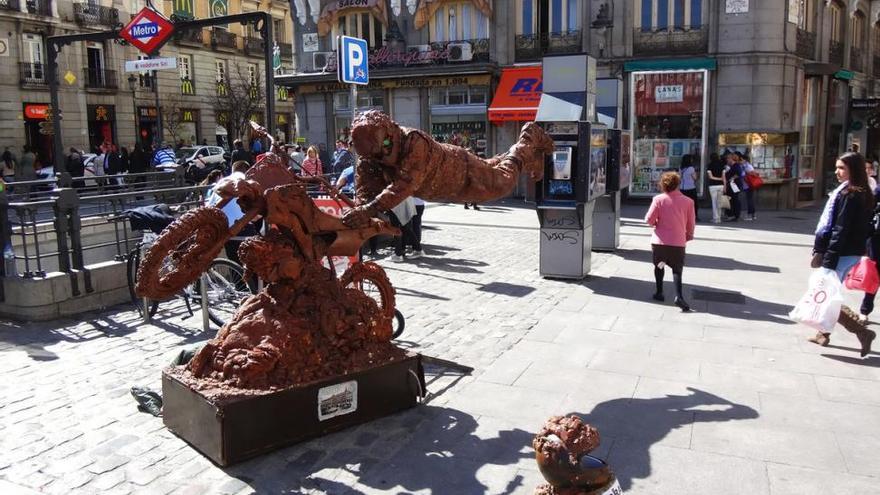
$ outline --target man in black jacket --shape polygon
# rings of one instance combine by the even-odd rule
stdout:
[[[253,165],[254,161],[252,154],[243,147],[243,142],[239,139],[234,140],[234,150],[232,153],[230,162],[233,164],[239,161],[246,161],[248,164]]]

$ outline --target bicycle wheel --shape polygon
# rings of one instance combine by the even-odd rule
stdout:
[[[215,259],[211,264],[206,272],[207,283],[208,315],[212,322],[221,327],[229,320],[238,309],[244,298],[253,294],[245,277],[244,270],[238,263],[225,259]],[[196,295],[200,295],[200,277],[197,287]]]
[[[368,296],[375,300],[380,310],[380,314],[392,323],[392,338],[399,336],[403,332],[404,322],[403,315],[395,309],[395,302],[394,289],[381,266],[373,262],[356,262],[340,277],[340,282],[344,287],[358,289]]]
[[[144,299],[137,296],[135,288],[137,281],[137,275],[138,269],[141,259],[141,244],[139,244],[129,252],[126,261],[126,272],[129,292],[132,303],[137,309],[141,316],[145,315],[144,306]],[[153,317],[157,311],[158,305],[158,301],[149,300],[149,316]]]
[[[145,296],[158,300],[169,298],[194,281],[203,270],[208,267],[223,247],[224,243],[229,236],[228,221],[226,216],[219,208],[201,207],[186,213],[164,230],[155,243],[147,253],[139,267],[136,293],[140,296]]]

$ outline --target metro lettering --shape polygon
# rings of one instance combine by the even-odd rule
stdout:
[[[157,24],[153,22],[143,23],[132,26],[131,31],[131,35],[137,38],[149,37],[158,34],[159,29]]]

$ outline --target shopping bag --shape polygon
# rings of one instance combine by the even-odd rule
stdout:
[[[720,197],[719,204],[719,208],[723,210],[727,210],[731,209],[731,197],[727,195],[721,195]]]
[[[844,285],[847,289],[863,291],[870,294],[875,294],[880,286],[880,275],[878,275],[876,263],[868,257],[864,256],[860,260],[848,273],[845,280]]]
[[[761,187],[764,182],[761,176],[754,172],[749,172],[745,178],[747,183],[750,189],[757,189]]]
[[[740,188],[735,181],[736,180],[730,180],[729,185],[731,192],[735,194],[740,192],[741,190]]]
[[[812,271],[809,281],[809,288],[789,314],[790,319],[826,333],[831,332],[837,322],[843,301],[842,292],[842,286],[834,270],[823,268]]]

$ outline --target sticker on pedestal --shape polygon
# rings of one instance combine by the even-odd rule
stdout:
[[[610,487],[601,495],[623,495],[623,491],[620,486],[619,482],[615,478],[615,480],[611,487]]]
[[[357,410],[357,381],[348,381],[319,389],[318,394],[318,417],[319,421],[323,421],[335,417],[351,413]]]

